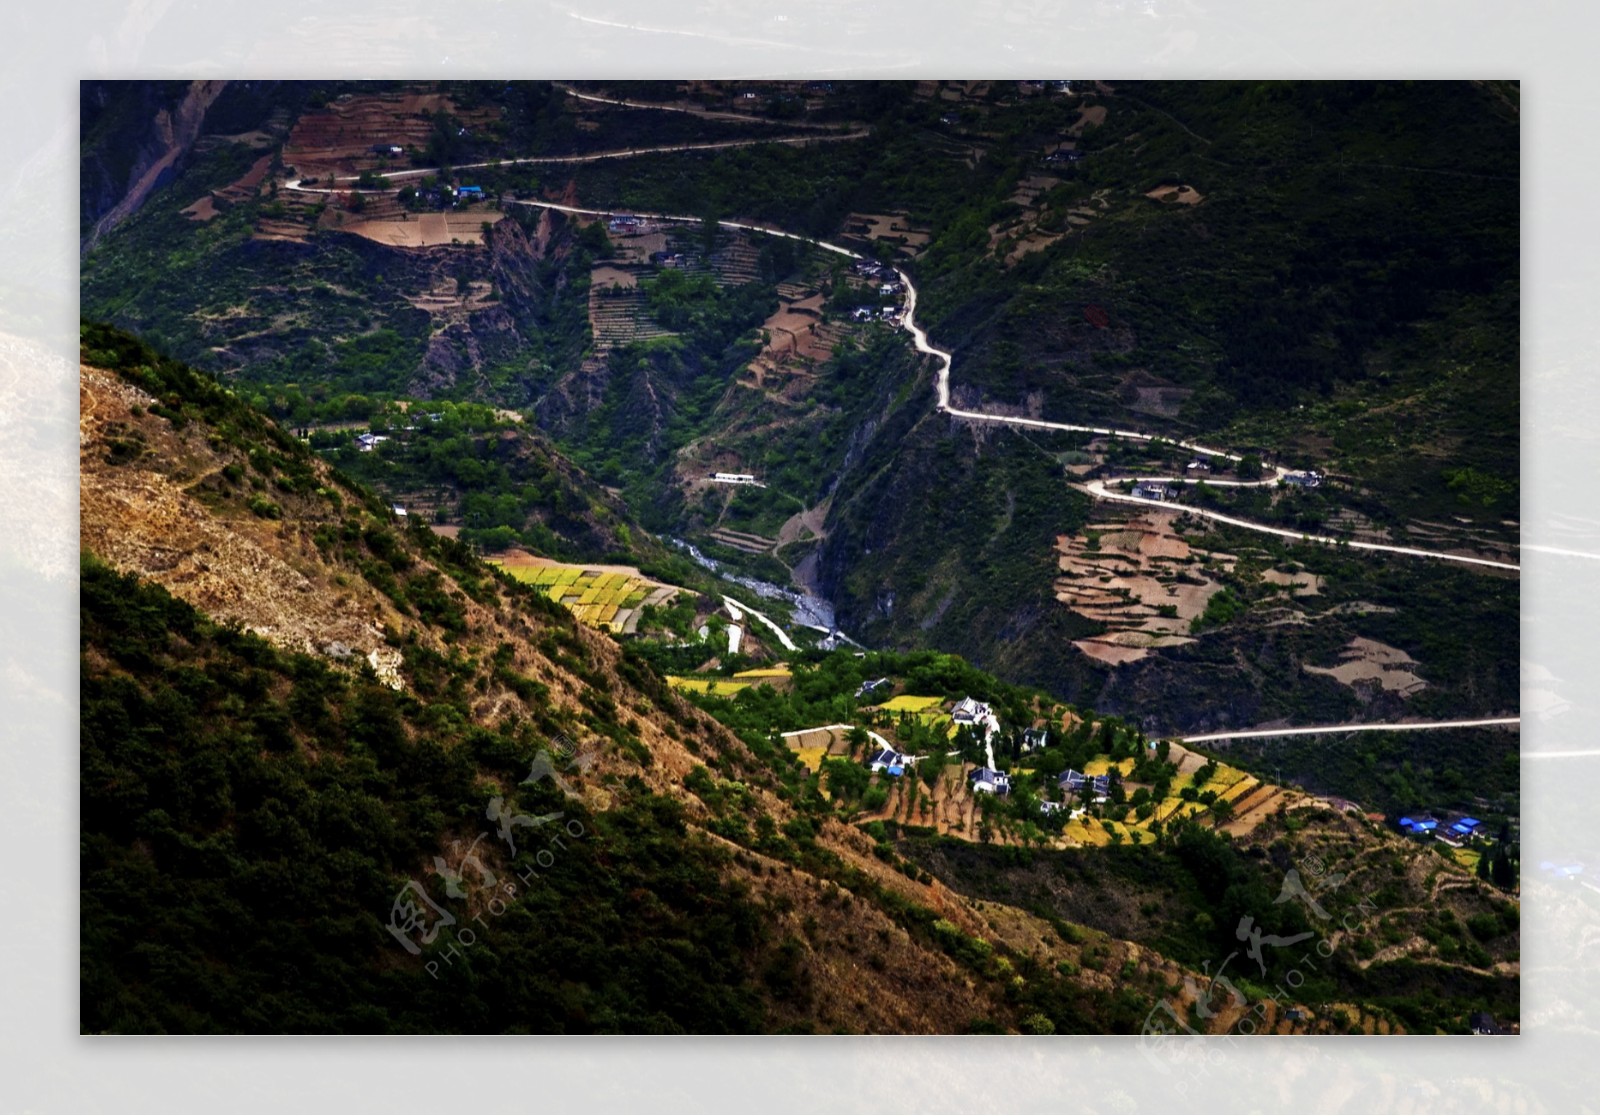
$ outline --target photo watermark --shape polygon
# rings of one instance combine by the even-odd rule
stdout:
[[[533,815],[516,812],[501,794],[489,799],[483,816],[496,827],[481,831],[465,848],[459,838],[450,844],[455,863],[440,855],[433,858],[433,874],[443,880],[445,900],[468,900],[473,893],[489,892],[485,909],[464,922],[445,902],[437,901],[420,880],[410,878],[395,896],[384,927],[413,958],[429,954],[422,968],[437,980],[444,966],[452,966],[467,955],[462,951],[485,948],[471,922],[486,930],[490,924],[484,914],[496,919],[506,913],[521,888],[530,889],[557,861],[557,850],[567,849],[566,839],[581,840],[587,832],[582,822],[559,811]],[[598,759],[598,750],[578,746],[565,736],[557,733],[549,748],[540,747],[521,786],[535,786],[547,780],[568,798],[582,798],[568,776],[585,773]],[[492,870],[477,851],[491,833],[505,845],[511,865],[510,875]],[[528,839],[537,834],[545,840],[536,851],[528,847]],[[528,830],[519,849],[517,830]]]
[[[1231,951],[1213,971],[1210,962],[1204,963],[1205,984],[1185,973],[1183,995],[1157,1003],[1141,1028],[1141,1047],[1146,1059],[1163,1074],[1182,1073],[1176,1088],[1182,1093],[1224,1061],[1224,1050],[1239,1036],[1257,1035],[1266,1020],[1268,1004],[1296,1005],[1296,991],[1336,950],[1330,934],[1356,930],[1378,912],[1369,895],[1362,897],[1336,915],[1322,902],[1348,878],[1330,870],[1322,858],[1313,856],[1287,871],[1275,904],[1300,902],[1318,928],[1289,936],[1266,933],[1251,914],[1242,915],[1234,931],[1247,959],[1256,965],[1257,972],[1247,979],[1271,983],[1270,992],[1253,1002],[1224,972],[1241,951]],[[1191,1024],[1185,1002],[1202,1023],[1233,1012],[1238,1017],[1218,1032],[1209,1034]],[[1272,976],[1280,963],[1289,966]]]

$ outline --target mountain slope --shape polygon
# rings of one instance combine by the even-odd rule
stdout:
[[[868,1030],[959,1031],[974,1025],[1012,1027],[1048,993],[1060,1029],[1133,1029],[1142,1015],[1130,987],[1161,988],[1179,973],[1160,957],[1084,932],[1131,974],[1131,983],[1067,978],[1053,969],[1085,948],[1018,910],[997,931],[970,901],[883,864],[866,835],[800,807],[771,761],[677,697],[635,656],[421,527],[398,528],[379,504],[214,383],[105,330],[87,329],[83,377],[84,1029],[92,1031]],[[413,956],[385,929],[408,900],[432,923],[449,911],[456,922]],[[1041,983],[1020,1003],[1009,989],[1019,967]]]

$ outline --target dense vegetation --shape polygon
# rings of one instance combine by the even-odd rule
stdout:
[[[467,722],[461,663],[442,664],[451,684],[426,702],[211,622],[164,592],[108,570],[90,557],[83,569],[83,1028],[91,1032],[273,1032],[736,1031],[752,1029],[760,1018],[739,964],[762,934],[757,911],[719,878],[720,853],[688,836],[677,803],[634,790],[605,814],[592,814],[544,783],[519,787],[540,745],[530,726],[493,729]],[[485,830],[484,807],[498,793],[515,813],[565,812],[559,849],[543,836],[501,875],[538,870],[442,979],[428,979],[383,929],[395,896],[451,835]]]

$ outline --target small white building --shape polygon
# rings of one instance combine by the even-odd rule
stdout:
[[[869,768],[873,773],[886,772],[892,776],[898,776],[914,764],[914,757],[889,749],[883,749],[874,755],[869,762]]]
[[[358,436],[356,441],[361,452],[373,452],[379,444],[389,440],[388,436],[369,433],[365,433]]]
[[[982,767],[973,770],[968,776],[973,793],[1008,795],[1011,788],[1010,777],[1006,773],[990,768]]]
[[[952,710],[951,716],[956,723],[970,725],[985,721],[991,716],[992,712],[989,706],[969,696],[958,702]]]

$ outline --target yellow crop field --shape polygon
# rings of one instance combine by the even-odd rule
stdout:
[[[879,707],[884,711],[916,713],[924,711],[940,705],[944,699],[937,697],[931,697],[902,694]]]
[[[1225,801],[1234,801],[1259,785],[1259,780],[1251,776],[1246,776],[1235,782],[1225,790],[1219,793],[1218,797]]]
[[[1080,845],[1102,846],[1110,844],[1110,835],[1096,822],[1091,826],[1085,826],[1083,819],[1076,819],[1067,823],[1063,830],[1063,836]]]
[[[734,677],[741,679],[787,679],[793,676],[787,667],[774,667],[772,668],[760,668],[736,672]]]
[[[827,746],[795,748],[794,753],[809,770],[814,773],[820,769],[821,761],[827,753]]]
[[[683,676],[667,676],[668,683],[676,689],[693,693],[708,693],[718,696],[728,696],[736,693],[749,686],[750,682],[736,679]]]
[[[615,632],[633,629],[624,627],[636,616],[635,611],[660,585],[630,573],[598,570],[574,565],[545,565],[505,564],[490,560],[518,580],[538,587],[546,596],[572,610],[579,620],[592,626],[606,627]]]
[[[1112,766],[1109,755],[1101,755],[1088,761],[1084,769],[1084,775],[1095,776],[1108,774]],[[1130,758],[1118,762],[1117,767],[1121,775],[1125,778],[1129,775],[1135,765],[1135,761]]]

